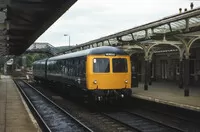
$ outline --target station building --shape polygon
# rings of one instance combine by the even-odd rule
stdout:
[[[180,76],[180,68],[182,68],[182,72],[184,73],[184,64],[180,64],[180,56],[177,49],[173,48],[172,46],[168,45],[169,49],[165,50],[161,50],[154,53],[152,57],[152,59],[149,65],[150,65],[148,70],[150,75],[149,74],[150,80],[148,81],[154,82],[160,82],[164,81],[168,82],[172,82],[178,85],[179,85],[181,77]],[[189,66],[189,80],[188,84],[191,86],[200,86],[200,46],[199,42],[197,42],[192,45],[190,49]],[[134,53],[136,54],[132,54],[131,58],[132,58],[133,65],[135,68],[135,72],[137,73],[138,81],[140,82],[144,82],[145,78],[145,68],[144,53]],[[183,57],[183,63],[185,59]],[[184,81],[184,76],[183,78],[183,83]]]

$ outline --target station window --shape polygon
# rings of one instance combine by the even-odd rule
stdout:
[[[112,59],[113,67],[113,72],[128,72],[127,65],[127,59],[123,58],[114,58]]]
[[[98,73],[105,73],[110,72],[110,66],[109,59],[107,58],[94,58],[93,61],[93,72]]]

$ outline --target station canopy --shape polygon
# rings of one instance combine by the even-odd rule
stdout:
[[[34,43],[35,40],[46,30],[64,13],[78,0],[0,0],[0,56],[9,55],[19,55],[23,53],[30,45]]]
[[[139,49],[144,49],[145,46],[149,47],[156,44],[164,46],[165,51],[177,50],[175,49],[166,49],[165,44],[169,46],[169,45],[177,47],[183,44],[178,38],[182,38],[185,39],[193,37],[199,37],[200,35],[200,8],[195,8],[197,9],[192,9],[184,12],[178,13],[174,15],[169,16],[159,20],[136,27],[126,30],[113,34],[97,39],[81,44],[78,45],[64,52],[65,53],[67,53],[99,46],[114,46],[119,47],[127,51],[128,52],[132,52]],[[159,47],[156,47],[155,46],[156,52],[163,52],[159,50],[158,51]]]

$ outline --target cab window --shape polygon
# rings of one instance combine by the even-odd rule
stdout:
[[[96,73],[105,73],[110,72],[110,63],[108,58],[94,58],[93,61],[93,72]]]
[[[113,72],[127,72],[128,71],[127,66],[127,59],[123,58],[114,58],[112,59],[113,67]]]

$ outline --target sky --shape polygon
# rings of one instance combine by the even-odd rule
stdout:
[[[179,13],[179,8],[186,9],[184,8],[190,9],[190,3],[193,2],[194,4],[194,8],[200,7],[200,0],[79,0],[68,10],[47,30],[35,41],[38,42],[46,42],[51,44],[54,46],[69,46],[69,37],[70,36],[70,40],[70,45],[82,44],[83,43],[103,37],[112,34],[135,27],[167,17]],[[68,36],[64,36],[66,33]]]

